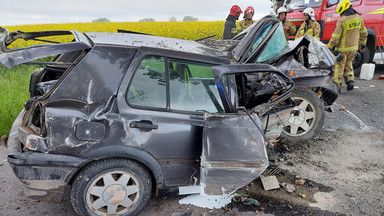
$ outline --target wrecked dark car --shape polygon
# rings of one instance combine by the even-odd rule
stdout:
[[[333,103],[337,98],[339,92],[337,84],[332,79],[333,74],[332,70],[335,63],[335,57],[322,42],[308,35],[300,38],[287,44],[281,22],[277,19],[270,16],[267,16],[252,25],[231,40],[215,40],[211,39],[200,41],[202,43],[209,46],[223,51],[233,58],[236,63],[243,64],[255,63],[272,65],[278,68],[295,82],[295,88],[290,97],[296,102],[296,106],[292,112],[290,118],[284,124],[284,129],[281,135],[280,140],[291,143],[306,141],[315,137],[320,131],[324,123],[325,110],[330,110]]]
[[[266,130],[282,130],[283,124],[277,119],[289,118],[293,105],[288,96],[295,86],[291,79],[272,66],[264,64],[232,64],[227,54],[194,41],[190,41],[145,35],[125,33],[80,33],[76,31],[18,32],[0,33],[0,62],[8,69],[20,64],[42,64],[32,75],[29,88],[30,98],[12,126],[7,145],[8,160],[15,174],[24,185],[26,196],[43,201],[61,202],[66,187],[71,186],[70,200],[74,209],[79,215],[129,215],[138,213],[153,194],[157,195],[160,190],[178,187],[201,186],[205,194],[229,194],[258,177],[268,166]],[[43,43],[35,46],[11,49],[10,45],[18,40],[35,40]],[[61,36],[70,37],[70,42],[61,43],[54,40]]]

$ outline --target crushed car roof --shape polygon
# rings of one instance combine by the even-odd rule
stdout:
[[[147,47],[157,49],[163,49],[201,55],[218,58],[227,58],[227,54],[221,51],[209,47],[195,41],[156,36],[130,33],[116,33],[96,32],[82,33],[75,31],[53,31],[27,32],[15,31],[17,32],[4,33],[0,33],[0,63],[9,68],[41,58],[54,55],[61,54],[66,52],[89,49],[96,44],[105,45],[125,46],[136,47]],[[8,49],[8,45],[19,39],[30,40],[41,40],[40,37],[54,36],[57,35],[74,35],[74,41],[66,43],[54,42],[53,40],[53,44],[45,44],[12,49]]]
[[[119,45],[139,47],[146,47],[166,49],[191,53],[196,54],[212,56],[216,57],[225,55],[222,52],[204,45],[195,41],[179,39],[148,35],[139,34],[119,33],[93,32],[86,32],[85,35],[88,36],[91,41],[96,44],[102,44]]]

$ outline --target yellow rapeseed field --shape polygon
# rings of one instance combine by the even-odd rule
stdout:
[[[160,36],[184,39],[193,40],[213,35],[217,35],[213,38],[222,38],[224,21],[194,21],[192,22],[116,22],[82,23],[54,24],[25,25],[15,26],[3,26],[11,32],[19,30],[27,32],[34,31],[70,30],[76,30],[80,32],[117,32],[117,29],[140,32]],[[17,41],[17,43],[13,44],[12,48],[19,47],[30,46],[37,43],[30,41]],[[61,37],[60,39],[54,38],[51,40],[57,40],[61,42],[65,42],[71,39],[70,37]]]

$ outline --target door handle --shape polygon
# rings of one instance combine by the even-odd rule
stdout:
[[[133,121],[130,123],[130,127],[132,128],[136,128],[151,129],[151,130],[154,129],[158,129],[158,125],[153,125],[151,121],[143,120],[141,121]]]

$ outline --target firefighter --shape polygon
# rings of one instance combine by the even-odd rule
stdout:
[[[320,29],[321,31],[320,25],[315,19],[314,14],[314,10],[311,8],[306,8],[303,12],[305,20],[302,24],[298,30],[296,35],[295,38],[296,39],[305,35],[306,34],[310,35],[318,39],[319,39]]]
[[[230,10],[230,13],[227,18],[224,26],[223,39],[232,39],[237,34],[236,21],[239,17],[242,12],[241,8],[237,5],[233,5]]]
[[[339,52],[343,59],[335,64],[335,69],[334,79],[338,84],[341,90],[343,76],[347,87],[347,91],[353,90],[354,86],[354,72],[352,64],[356,54],[358,48],[360,52],[364,52],[367,39],[367,30],[364,25],[363,21],[360,15],[353,9],[349,0],[343,0],[337,5],[336,10],[341,16],[337,23],[332,35],[332,37],[327,46],[331,50],[335,49],[336,52]]]
[[[280,21],[282,22],[285,36],[287,41],[288,41],[290,35],[292,35],[296,32],[296,28],[295,25],[290,22],[291,21],[286,20],[287,10],[285,7],[281,7],[277,10],[277,14]]]
[[[245,10],[243,20],[238,23],[237,32],[238,33],[239,33],[254,23],[255,21],[252,19],[254,14],[254,8],[250,6],[248,6]]]

